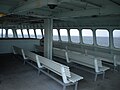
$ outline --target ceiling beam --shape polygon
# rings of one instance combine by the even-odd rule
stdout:
[[[99,8],[103,6],[100,5],[86,0],[61,0],[60,3],[66,3],[64,2],[69,3],[74,2],[77,3],[86,4]]]
[[[91,16],[96,15],[100,16],[107,15],[115,15],[120,14],[120,8],[106,8],[108,9],[104,8],[100,8],[102,9],[90,9],[75,11],[71,11],[62,13],[54,14],[54,18],[65,18],[76,17],[80,17]]]
[[[81,0],[81,2],[84,2],[91,5],[98,7],[102,7],[102,5],[97,4],[93,2],[91,2],[87,0]]]
[[[11,10],[11,13],[19,13],[27,11],[34,9],[43,7],[48,5],[49,4],[57,4],[57,0],[37,0],[33,1],[34,0],[30,1],[26,1],[23,5],[19,6],[18,5],[15,9]]]
[[[19,13],[31,10],[33,9],[42,7],[47,5],[47,0],[37,0],[33,2],[25,2],[23,5],[19,6],[12,10],[12,13]]]
[[[120,3],[117,2],[113,0],[108,0],[115,4],[119,6],[120,6]]]

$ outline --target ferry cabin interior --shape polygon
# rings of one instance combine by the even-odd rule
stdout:
[[[114,90],[119,90],[120,76],[119,68],[120,62],[120,0],[0,0],[0,61],[0,89],[3,90],[34,90],[32,89],[39,90],[61,90],[62,88],[61,86],[49,78],[49,73],[47,73],[48,76],[44,75],[44,74],[37,75],[36,71],[31,65],[36,67],[36,62],[38,65],[37,70],[39,67],[41,71],[45,72],[40,67],[46,67],[57,74],[62,76],[62,78],[65,78],[62,71],[56,71],[55,68],[62,68],[61,64],[67,68],[69,67],[71,71],[75,73],[78,77],[83,76],[79,80],[79,84],[73,83],[75,86],[75,90],[111,90],[116,89]],[[29,54],[23,51],[28,51],[34,53],[38,55],[39,59],[43,59],[47,61],[39,61],[44,66],[40,66],[38,58],[32,58],[32,62],[26,61],[26,56],[28,55],[27,59],[34,54]],[[73,90],[73,87],[64,87],[66,84],[63,85],[63,90]],[[22,60],[19,61],[18,55],[16,58],[16,53],[22,55],[23,55]],[[87,71],[91,71],[91,67],[95,73],[95,81],[94,80],[94,75]],[[105,65],[104,70],[99,72],[99,71],[96,67],[100,68]],[[96,75],[103,74],[104,80],[96,76]],[[22,61],[31,63],[30,66],[27,64],[23,65]],[[61,65],[57,67],[57,62]],[[54,69],[51,65],[56,66]],[[63,79],[63,84],[65,80]],[[105,78],[104,76],[105,72]]]

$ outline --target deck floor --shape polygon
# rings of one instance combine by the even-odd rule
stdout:
[[[62,86],[58,83],[52,79],[47,76],[43,74],[42,73],[39,77],[36,69],[29,65],[28,64],[24,65],[22,60],[16,58],[11,54],[1,54],[0,57],[0,90],[62,90]],[[104,80],[102,80],[102,76],[100,75],[97,80],[98,81],[94,82],[94,74],[87,72],[83,70],[77,68],[71,67],[71,71],[72,71],[84,77],[84,80],[79,81],[78,88],[78,90],[120,90],[120,71],[118,72],[111,70],[107,71],[106,75]],[[71,86],[66,89],[68,90],[73,90],[73,88],[75,87]]]

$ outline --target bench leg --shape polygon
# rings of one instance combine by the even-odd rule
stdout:
[[[118,66],[114,66],[114,71],[119,72],[119,67]]]
[[[105,77],[105,72],[103,72],[103,80]]]
[[[38,68],[38,77],[41,73],[41,72]]]
[[[78,82],[76,82],[75,85],[75,90],[77,90]]]
[[[97,79],[98,74],[96,72],[94,80],[95,82]]]
[[[23,63],[25,66],[26,62],[25,59]]]
[[[66,90],[66,85],[64,85],[63,88],[63,90]]]

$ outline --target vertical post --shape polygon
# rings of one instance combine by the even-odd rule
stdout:
[[[34,25],[33,24],[34,35],[35,33],[35,38],[37,38],[36,30],[36,26]]]
[[[80,40],[81,44],[83,44],[83,40],[82,33],[82,29],[80,27],[79,30]]]
[[[17,37],[16,27],[14,28],[12,28],[14,38],[18,38]]]
[[[114,48],[114,44],[113,41],[114,43],[113,38],[113,29],[110,28],[109,31],[109,44],[111,49]]]
[[[96,29],[94,28],[92,28],[93,32],[93,39],[94,51],[96,51],[97,47],[96,49],[97,44],[96,33]]]
[[[45,19],[44,22],[44,30],[45,28],[44,35],[44,56],[47,58],[52,60],[52,47],[53,43],[52,45],[53,39],[53,19],[48,18],[50,19]]]
[[[26,27],[28,35],[28,38],[30,38],[29,28],[30,30],[30,28],[27,24]]]
[[[6,28],[5,38],[8,38],[8,28]]]
[[[96,34],[96,31],[93,27],[93,42],[94,46],[97,46]]]
[[[58,33],[59,41],[61,42],[60,30],[61,29],[58,29]]]
[[[68,28],[67,27],[68,39],[69,44],[71,41],[70,33],[70,29]]]

